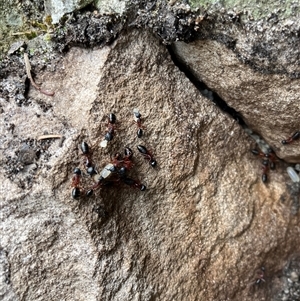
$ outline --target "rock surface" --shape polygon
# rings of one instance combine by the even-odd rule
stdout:
[[[216,41],[205,40],[190,43],[178,42],[174,43],[174,50],[180,59],[182,59],[193,71],[200,80],[206,83],[207,86],[214,91],[231,107],[232,107],[242,115],[245,122],[252,130],[260,134],[273,148],[278,156],[286,161],[293,162],[299,162],[300,158],[298,143],[294,145],[282,145],[281,141],[288,137],[300,128],[300,123],[295,116],[300,113],[297,100],[300,96],[300,79],[292,79],[288,76],[283,74],[260,74],[256,72],[251,68],[241,63],[233,52],[224,46]]]
[[[271,42],[256,52],[249,51],[265,36],[254,36],[260,22],[256,20],[248,40],[243,40],[239,14],[227,12],[214,19],[215,11],[210,10],[205,14],[192,12],[187,4],[161,1],[132,3],[135,9],[126,16],[102,16],[95,12],[75,13],[55,32],[50,44],[41,37],[26,43],[34,79],[45,91],[56,91],[53,97],[42,94],[28,83],[21,49],[14,51],[1,63],[0,74],[0,177],[1,185],[0,211],[0,295],[4,301],[13,300],[277,300],[297,300],[299,276],[299,183],[292,184],[285,173],[286,163],[278,160],[276,171],[268,171],[268,183],[261,182],[262,163],[248,151],[255,145],[241,126],[212,102],[212,91],[206,91],[207,99],[176,65],[178,57],[185,61],[185,69],[191,69],[197,77],[244,117],[246,123],[263,136],[280,157],[293,161],[297,160],[297,142],[284,148],[279,142],[297,127],[296,122],[284,133],[282,127],[287,124],[289,111],[297,112],[296,102],[297,68],[293,61],[297,54],[297,38],[289,46],[294,50],[287,61],[278,58],[278,69],[271,58],[279,51],[285,59],[288,47],[283,42],[287,35],[281,38],[282,48],[270,47]],[[71,181],[75,166],[85,170],[84,158],[79,146],[84,140],[92,147],[92,160],[100,172],[113,155],[128,146],[134,150],[134,165],[129,175],[147,186],[146,192],[126,185],[119,179],[110,186],[103,186],[90,198],[83,196],[75,201],[71,196]],[[111,111],[118,117],[114,137],[105,149],[99,146],[107,129],[107,115]],[[153,154],[158,163],[153,169],[135,148],[140,144],[145,145]],[[137,138],[133,115],[133,108],[138,108],[142,114],[144,135],[142,139]],[[90,188],[94,184],[84,171],[81,181],[81,190]],[[190,44],[176,41],[168,50],[164,45],[180,39],[187,41],[194,38],[201,40]],[[258,54],[267,47],[272,54],[261,60]],[[44,139],[41,135],[63,135],[65,139]],[[296,24],[289,24],[290,34],[294,32]],[[286,114],[280,124],[275,119]],[[228,36],[221,35],[222,25]],[[281,100],[272,102],[273,97]]]
[[[45,13],[51,16],[52,20],[54,24],[58,23],[60,20],[65,14],[73,12],[74,10],[78,10],[84,7],[93,2],[92,0],[73,0],[69,1],[57,0],[45,0],[44,3],[45,9]]]
[[[264,288],[271,286],[273,273],[282,267],[282,260],[291,253],[292,243],[297,245],[297,218],[290,214],[290,201],[281,172],[272,173],[270,182],[266,187],[258,178],[259,164],[249,154],[250,141],[240,126],[201,95],[198,91],[174,65],[167,51],[152,35],[133,31],[120,38],[112,45],[96,50],[72,48],[56,66],[56,71],[40,73],[36,80],[43,83],[43,89],[55,90],[55,97],[46,96],[31,88],[29,92],[30,105],[18,107],[13,99],[3,103],[3,119],[15,125],[13,133],[2,127],[2,156],[8,160],[9,152],[17,151],[23,141],[28,141],[45,132],[63,134],[66,138],[62,146],[56,141],[47,142],[44,150],[33,171],[27,165],[8,180],[6,171],[1,171],[2,195],[7,195],[2,201],[1,240],[4,276],[3,295],[7,301],[13,294],[24,300],[125,300],[141,299],[146,300],[262,300],[271,294],[269,290],[250,285],[256,278],[255,270],[263,265],[267,266],[268,283]],[[144,192],[122,186],[102,188],[90,199],[72,200],[70,193],[70,181],[74,167],[83,165],[78,145],[83,139],[93,146],[93,157],[99,169],[109,162],[111,155],[129,145],[134,151],[135,165],[133,175],[148,186]],[[105,149],[98,147],[106,127],[106,114],[114,111],[119,121],[115,138]],[[142,142],[136,137],[132,109],[138,107],[145,118],[145,135]],[[158,162],[155,170],[135,152],[136,144],[144,144],[153,151]],[[29,182],[30,172],[34,175]]]

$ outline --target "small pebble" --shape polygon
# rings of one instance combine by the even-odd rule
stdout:
[[[22,41],[18,41],[14,43],[13,43],[8,51],[8,55],[10,55],[14,53],[20,49],[21,47],[25,46],[25,41],[21,40]]]
[[[287,301],[289,298],[289,296],[287,295],[283,295],[281,299],[283,301]]]
[[[27,145],[26,144],[20,149],[19,154],[19,158],[18,156],[19,161],[25,165],[29,165],[29,164],[33,163],[36,157],[36,152]]]
[[[293,282],[297,282],[299,278],[299,277],[296,272],[292,271],[290,277]]]

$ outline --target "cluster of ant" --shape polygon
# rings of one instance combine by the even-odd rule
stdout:
[[[271,148],[267,148],[267,150],[265,151],[261,151],[256,148],[251,150],[251,151],[254,155],[259,157],[262,158],[262,180],[264,183],[267,182],[268,176],[267,177],[269,169],[270,170],[274,170],[276,167],[275,162],[278,161],[278,158],[274,152]],[[291,136],[286,139],[280,142],[284,145],[290,144],[296,140],[300,139],[300,132],[298,131]]]
[[[82,172],[79,168],[75,168],[73,172],[72,183],[72,192],[71,194],[74,199],[78,199],[82,195],[89,197],[93,195],[95,190],[96,190],[103,186],[113,185],[120,182],[131,187],[142,191],[146,191],[146,186],[138,181],[128,176],[128,171],[132,169],[134,165],[133,162],[133,150],[126,146],[124,150],[124,155],[117,153],[111,158],[111,162],[105,165],[105,167],[99,172],[98,172],[92,159],[92,151],[87,143],[83,141],[81,144],[81,150],[84,161],[86,172],[92,179],[94,183],[87,189],[83,189],[81,182]],[[108,142],[110,142],[114,137],[116,126],[116,118],[115,114],[111,113],[108,116],[108,121],[107,130],[100,144],[101,147],[106,147]],[[144,145],[137,145],[137,149],[139,152],[149,163],[153,168],[157,165],[157,161],[154,158],[149,150]],[[133,109],[134,116],[134,120],[138,128],[137,133],[137,137],[140,138],[143,136],[143,128],[141,115],[137,109]]]

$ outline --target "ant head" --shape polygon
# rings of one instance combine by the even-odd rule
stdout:
[[[89,197],[93,195],[93,189],[91,189],[86,192],[86,196]]]
[[[88,167],[87,172],[90,176],[95,175],[93,174],[97,174],[97,173],[94,167],[90,166],[92,167]]]
[[[156,160],[152,160],[151,159],[150,164],[152,167],[156,167],[157,163],[157,161]]]
[[[133,151],[128,147],[126,147],[124,151],[126,157],[130,159],[131,159],[133,155]]]
[[[141,115],[138,109],[136,108],[132,110],[134,111],[133,112],[136,118],[140,118],[141,116]]]
[[[81,175],[81,170],[79,168],[75,168],[73,172],[74,174]]]

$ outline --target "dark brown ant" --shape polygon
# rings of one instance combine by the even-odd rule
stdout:
[[[75,200],[76,199],[80,197],[80,188],[79,188],[81,176],[81,170],[79,168],[75,168],[73,173],[72,182],[71,186],[73,187],[72,192],[72,196]]]
[[[146,190],[146,186],[143,184],[134,180],[131,178],[125,177],[123,180],[124,183],[129,186],[140,190],[140,191],[144,191]]]
[[[133,151],[128,147],[125,147],[124,151],[125,157],[126,158],[130,160],[131,160],[133,155]]]
[[[72,188],[73,186],[72,192],[72,196],[74,199],[78,199],[81,195],[81,191],[80,184],[81,176],[82,174],[80,169],[79,168],[75,168],[73,173],[72,182]],[[91,189],[86,192],[86,196],[90,197],[93,193],[93,190]]]
[[[134,120],[137,125],[138,128],[137,133],[137,137],[140,138],[143,136],[143,131],[144,125],[143,127],[142,122],[141,115],[138,109],[134,109],[133,111],[134,115]]]
[[[73,172],[72,183],[72,187],[76,187],[79,186],[80,182],[81,174],[81,170],[79,168],[75,168]]]
[[[262,161],[263,166],[262,167],[262,182],[265,182],[263,183],[267,182],[267,175],[269,168],[269,161],[270,160],[266,159]]]
[[[104,138],[104,139],[100,144],[101,147],[105,147],[107,146],[107,142],[111,141],[113,139],[115,131],[116,118],[115,114],[111,113],[108,116],[107,132],[105,133]]]
[[[268,158],[273,161],[276,161],[277,159],[276,155],[275,154],[272,149],[269,149],[267,153],[265,153],[256,149],[252,149],[251,151],[253,154],[262,158]]]
[[[113,139],[115,130],[116,117],[115,114],[111,113],[108,116],[108,120],[107,133],[105,135],[105,140],[110,141]]]
[[[275,162],[279,160],[278,159],[276,155],[273,151],[272,149],[269,149],[267,153],[265,153],[256,149],[252,149],[251,152],[255,155],[260,157],[263,158],[262,163],[262,180],[265,184],[267,182],[268,176],[267,176],[269,169],[274,170],[276,167]]]
[[[300,132],[298,131],[296,132],[291,136],[285,140],[283,140],[280,142],[284,145],[292,143],[294,141],[299,139],[300,137]]]
[[[133,166],[132,158],[133,156],[133,152],[129,147],[125,147],[124,152],[123,165],[127,170],[131,169]]]
[[[153,158],[152,154],[146,149],[147,148],[141,145],[138,145],[137,148],[139,152],[143,155],[145,159],[149,161],[149,164],[153,167],[155,167],[157,165],[157,161]]]
[[[85,159],[85,165],[87,168],[92,167],[92,153],[87,143],[83,141],[81,145],[81,150]]]

